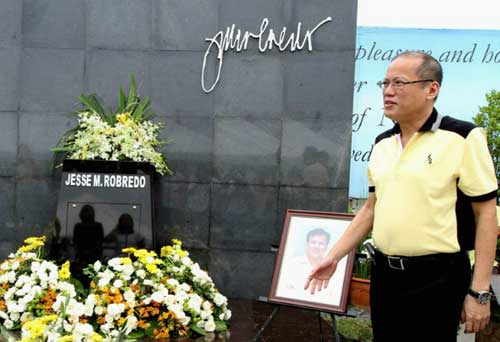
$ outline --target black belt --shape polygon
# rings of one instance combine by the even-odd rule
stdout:
[[[375,262],[377,266],[383,266],[391,268],[391,269],[403,271],[409,268],[427,267],[430,265],[438,265],[452,260],[456,260],[461,257],[465,256],[464,252],[448,253],[441,253],[426,255],[408,257],[410,256],[395,256],[387,255],[383,253],[378,250],[375,250]]]

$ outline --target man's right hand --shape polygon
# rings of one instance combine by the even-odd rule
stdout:
[[[327,288],[330,279],[336,270],[338,261],[333,259],[331,256],[327,256],[316,266],[312,270],[307,279],[304,289],[306,290],[310,287],[310,293],[313,294],[317,291],[320,291]]]

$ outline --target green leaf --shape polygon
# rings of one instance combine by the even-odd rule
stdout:
[[[102,116],[105,115],[104,110],[100,104],[99,103],[95,96],[95,94],[91,94],[87,96],[83,94],[82,93],[79,97],[80,102],[91,110]]]
[[[217,321],[219,320],[215,321],[216,331],[226,331],[228,328],[226,322],[222,321]]]
[[[75,290],[80,297],[82,298],[86,297],[87,293],[86,289],[85,288],[81,282],[77,279],[72,277],[70,277],[69,281],[75,288]]]
[[[126,101],[125,95],[122,87],[120,87],[119,92],[119,106],[118,113],[122,113],[125,111]]]
[[[147,109],[150,104],[150,101],[148,97],[144,97],[138,104],[137,106],[132,113],[132,118],[133,116],[134,120],[141,122],[144,121],[143,114],[144,110]]]
[[[151,337],[153,336],[154,332],[154,331],[157,327],[158,326],[158,322],[154,321],[150,321],[152,322],[147,322],[150,324],[148,328],[146,329],[145,330],[145,335]]]
[[[127,340],[132,339],[137,339],[141,338],[145,336],[145,332],[142,329],[135,332],[131,333],[128,335],[127,336]]]
[[[207,334],[207,332],[203,329],[199,327],[198,327],[194,324],[192,325],[190,325],[190,329],[195,332],[199,334],[199,335],[206,336]]]
[[[131,75],[131,80],[129,92],[128,99],[127,103],[129,104],[134,102],[136,97],[136,86],[135,79],[133,75]]]

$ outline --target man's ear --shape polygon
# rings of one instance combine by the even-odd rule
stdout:
[[[434,81],[433,81],[428,89],[428,91],[427,98],[430,100],[434,100],[438,97],[440,89],[440,86],[438,82]]]

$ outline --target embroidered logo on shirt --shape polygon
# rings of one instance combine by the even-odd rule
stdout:
[[[429,165],[432,164],[432,158],[430,153],[427,157],[427,161]]]

